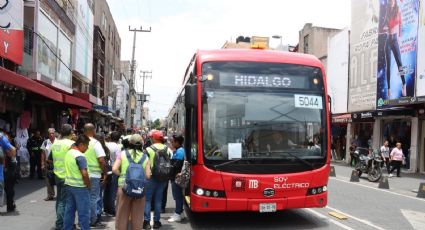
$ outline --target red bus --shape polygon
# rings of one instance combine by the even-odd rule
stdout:
[[[186,70],[182,90],[168,116],[168,131],[184,133],[186,154],[191,166],[190,188],[185,191],[186,201],[193,212],[216,212],[239,211],[270,212],[295,208],[324,207],[327,203],[327,188],[330,165],[330,129],[329,108],[324,69],[320,61],[311,55],[265,50],[223,50],[199,51],[195,54]]]

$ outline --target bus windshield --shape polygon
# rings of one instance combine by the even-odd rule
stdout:
[[[308,90],[309,82],[313,81],[308,74],[301,79],[295,79],[295,75],[281,72],[288,67],[293,71],[297,70],[293,66],[284,64],[272,64],[279,73],[262,73],[259,67],[247,71],[246,68],[236,69],[237,63],[232,66],[231,71],[222,68],[219,71],[210,64],[204,74],[213,74],[215,79],[205,84],[202,99],[203,119],[203,136],[204,156],[207,161],[223,161],[237,159],[285,159],[295,155],[297,158],[310,159],[324,158],[326,149],[325,118],[326,117],[323,93],[319,90]],[[238,87],[235,85],[239,79],[231,76],[246,76],[247,80],[243,84],[253,83],[249,86]],[[269,86],[256,86],[252,84],[257,84],[261,77]],[[282,84],[293,84],[288,87],[282,88]],[[300,68],[301,72],[307,70]],[[264,70],[270,71],[269,67]]]

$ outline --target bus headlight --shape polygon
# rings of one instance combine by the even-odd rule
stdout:
[[[202,196],[214,198],[225,198],[225,191],[223,190],[213,190],[202,188],[195,186],[194,187],[192,192],[199,196]]]
[[[197,190],[196,188],[196,194],[200,196],[204,195],[204,190],[202,188],[198,188]]]
[[[309,188],[307,192],[307,195],[317,195],[322,193],[327,192],[327,186],[325,185],[326,186],[322,186],[313,188]]]

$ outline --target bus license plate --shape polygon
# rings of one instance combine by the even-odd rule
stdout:
[[[272,212],[276,212],[276,203],[260,203],[259,210],[260,213]]]

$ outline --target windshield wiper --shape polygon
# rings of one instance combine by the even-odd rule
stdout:
[[[316,169],[313,164],[292,153],[291,151],[274,151],[274,152],[272,151],[271,153],[283,153],[289,155],[293,157],[301,162],[302,162],[306,165],[310,166],[313,170]]]
[[[269,158],[253,157],[247,157],[243,158],[240,158],[229,161],[216,165],[214,165],[214,168],[217,169],[227,165],[231,164],[244,160],[244,161],[257,160],[261,160],[276,159],[280,159],[278,158]]]

